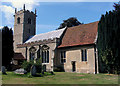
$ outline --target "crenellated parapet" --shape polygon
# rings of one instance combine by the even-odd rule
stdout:
[[[17,8],[15,8],[15,13],[14,18],[15,16],[15,15],[19,15],[23,13],[30,13],[36,16],[38,16],[36,14],[36,10],[35,8],[35,12],[31,11],[25,9],[25,5],[24,3],[23,9],[22,9],[18,11],[17,12]]]

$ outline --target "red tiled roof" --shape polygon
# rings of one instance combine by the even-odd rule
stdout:
[[[14,55],[13,59],[16,60],[25,60],[25,57],[21,54],[23,53],[14,53]]]
[[[96,22],[91,23],[87,24],[83,24],[78,26],[68,28],[65,33],[64,35],[60,46],[57,47],[59,48],[63,47],[76,46],[81,45],[94,44],[95,42],[96,37],[97,35],[98,21]]]

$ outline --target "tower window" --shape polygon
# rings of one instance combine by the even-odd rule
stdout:
[[[29,28],[29,32],[30,34],[30,30]]]
[[[20,24],[20,17],[18,17],[17,20],[17,24]]]
[[[31,24],[31,20],[32,19],[28,18],[28,24]]]

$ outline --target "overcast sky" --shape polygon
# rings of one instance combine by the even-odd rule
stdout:
[[[26,9],[34,11],[36,7],[37,11],[37,18],[36,23],[37,21],[36,27],[37,25],[36,30],[37,28],[36,34],[38,34],[48,32],[54,30],[59,27],[59,26],[62,22],[64,20],[68,19],[70,17],[76,17],[80,22],[84,23],[88,23],[92,22],[99,21],[101,15],[106,13],[106,11],[109,11],[114,9],[113,6],[113,0],[109,0],[109,3],[108,0],[104,0],[104,2],[101,0],[95,0],[98,2],[94,2],[94,0],[89,1],[87,0],[61,0],[61,2],[56,0],[44,0],[44,2],[41,1],[43,0],[36,0],[38,2],[35,2],[35,0],[6,0],[2,0],[0,4],[0,19],[1,17],[0,23],[0,27],[4,26],[8,26],[13,28],[14,30],[14,16],[13,18],[14,13],[14,9],[17,8],[17,10],[19,10],[23,8],[23,4],[27,5],[26,6]]]

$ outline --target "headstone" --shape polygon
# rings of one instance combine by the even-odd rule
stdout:
[[[30,72],[32,76],[36,76],[36,67],[34,65],[31,67],[31,71]]]
[[[3,65],[1,69],[2,70],[2,74],[6,74],[5,75],[7,74],[6,71],[5,67]]]
[[[14,71],[16,74],[26,74],[28,72],[22,68],[18,69]]]

